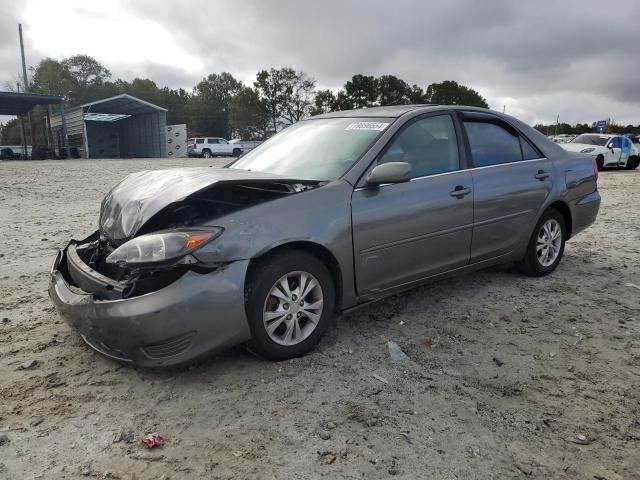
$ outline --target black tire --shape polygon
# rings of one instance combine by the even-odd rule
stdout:
[[[628,158],[626,165],[626,169],[629,170],[635,170],[638,166],[640,159],[638,156],[632,156]]]
[[[316,257],[303,251],[295,250],[288,250],[266,258],[252,268],[250,276],[247,280],[246,292],[245,296],[247,317],[252,336],[251,347],[257,353],[270,360],[280,361],[302,356],[315,348],[330,325],[335,314],[335,287],[331,274],[325,265]],[[292,345],[282,345],[273,340],[267,332],[263,319],[263,312],[272,287],[284,276],[292,272],[306,272],[314,276],[318,281],[322,291],[323,303],[320,318],[315,327],[307,337],[299,343]]]
[[[596,159],[596,163],[598,171],[599,171],[603,170],[604,166],[604,158],[602,155],[598,155]]]
[[[241,150],[238,148],[234,148],[232,154],[232,156],[238,157],[241,153]]]
[[[536,225],[528,244],[526,253],[522,261],[516,262],[516,266],[520,272],[526,275],[536,277],[544,276],[550,274],[556,269],[560,262],[564,253],[566,238],[566,226],[564,218],[560,212],[554,208],[549,208],[543,214]],[[559,252],[554,262],[548,266],[544,266],[538,258],[537,251],[537,241],[544,224],[551,219],[556,220],[560,226],[561,232],[561,243]]]
[[[208,149],[204,149],[202,152],[203,159],[204,158],[211,158],[212,156],[212,154],[210,150]]]

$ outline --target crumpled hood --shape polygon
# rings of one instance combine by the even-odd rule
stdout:
[[[102,201],[99,222],[100,233],[112,240],[123,240],[132,236],[152,217],[169,204],[180,201],[192,194],[217,183],[228,182],[267,181],[271,180],[289,182],[297,180],[301,182],[306,181],[301,179],[290,179],[279,175],[228,168],[197,167],[193,168],[180,168],[138,172],[129,175],[109,192]]]
[[[596,150],[600,150],[603,148],[602,146],[586,144],[576,143],[566,143],[564,144],[560,144],[561,147],[568,151],[575,152],[580,152],[585,149],[590,148],[594,148]]]

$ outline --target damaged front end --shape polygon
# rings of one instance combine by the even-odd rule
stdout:
[[[215,220],[239,210],[317,187],[321,182],[283,178],[273,175],[223,169],[196,168],[145,172],[131,175],[110,191],[102,204],[98,231],[83,240],[72,240],[58,255],[51,270],[49,293],[60,315],[76,328],[91,347],[105,355],[118,360],[149,366],[183,363],[203,354],[218,351],[248,339],[250,334],[244,310],[244,281],[250,259],[240,252],[228,258],[216,250],[216,240],[225,230],[215,225]]]

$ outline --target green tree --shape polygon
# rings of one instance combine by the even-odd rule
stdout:
[[[281,124],[287,98],[291,95],[290,86],[287,82],[285,69],[276,69],[272,68],[269,70],[263,70],[257,73],[254,84],[255,88],[259,93],[260,97],[264,102],[268,112],[272,131],[276,132]]]
[[[231,101],[229,121],[233,134],[244,140],[263,140],[265,139],[269,122],[269,113],[265,104],[256,91],[249,87],[242,87]]]
[[[186,110],[190,128],[204,135],[218,136],[228,138],[231,133],[229,122],[229,111],[232,98],[240,91],[242,84],[229,73],[224,72],[220,74],[211,74],[196,85],[192,94],[187,101]]]
[[[172,89],[165,87],[160,90],[160,95],[161,99],[158,105],[167,108],[167,124],[185,124],[188,122],[187,111],[186,107],[189,99],[189,93],[184,89]]]
[[[314,100],[314,106],[311,113],[313,115],[318,115],[336,110],[336,101],[337,103],[336,95],[332,91],[327,89],[328,90],[323,90],[317,91]]]
[[[425,100],[427,103],[443,105],[462,105],[489,108],[486,100],[476,91],[468,87],[461,85],[454,81],[449,80],[439,83],[433,83],[427,87],[425,94]]]
[[[344,87],[345,94],[350,104],[350,108],[361,108],[373,106],[377,102],[379,93],[377,79],[372,76],[368,76],[357,74],[352,77],[351,80],[347,81]]]
[[[415,84],[411,87],[410,99],[410,103],[413,104],[419,104],[426,103],[425,98],[425,93],[423,89],[419,86]]]
[[[377,102],[380,106],[397,105],[402,105],[411,103],[412,97],[412,90],[408,83],[401,79],[393,75],[385,75],[378,77],[377,82],[378,97]]]
[[[30,88],[32,92],[52,95],[67,96],[72,92],[76,85],[68,66],[57,60],[47,57],[40,62],[37,67],[31,69],[32,74],[30,82]]]
[[[159,88],[154,81],[147,79],[135,78],[131,83],[127,85],[124,92],[141,99],[154,104],[159,105],[162,103],[162,95]]]
[[[19,121],[18,119],[11,119],[4,124],[0,124],[0,145],[22,145],[22,140],[20,128]]]

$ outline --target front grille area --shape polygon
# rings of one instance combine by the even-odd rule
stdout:
[[[187,351],[192,346],[196,331],[192,331],[187,333],[168,339],[158,343],[146,345],[141,348],[142,352],[150,359],[165,359],[179,355]]]

